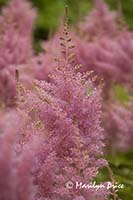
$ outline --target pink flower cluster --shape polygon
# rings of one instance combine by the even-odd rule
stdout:
[[[133,62],[132,61],[133,47],[132,42],[132,34],[122,23],[119,14],[110,11],[105,3],[101,0],[96,0],[94,9],[89,15],[84,22],[79,25],[81,33],[71,32],[76,48],[73,44],[68,29],[68,25],[67,18],[64,27],[63,34],[60,28],[55,36],[48,41],[42,44],[43,50],[39,55],[34,55],[32,36],[36,12],[26,0],[11,0],[2,10],[0,18],[0,97],[0,200],[91,200],[108,200],[110,191],[106,191],[106,187],[97,192],[94,188],[89,190],[85,189],[68,188],[66,184],[70,183],[74,184],[77,182],[89,183],[95,180],[102,167],[107,167],[108,163],[104,157],[105,136],[107,140],[107,148],[110,148],[109,142],[112,141],[111,147],[116,152],[118,149],[127,150],[132,147],[133,136],[132,131],[133,127],[132,123],[133,117],[132,104],[124,105],[120,104],[116,99],[113,89],[116,83],[123,85],[130,90],[132,85]],[[102,77],[105,81],[104,86],[99,81]],[[93,69],[97,75],[96,77],[89,69]]]
[[[118,84],[130,91],[133,85],[133,78],[132,80],[133,72],[133,35],[132,33],[125,24],[124,20],[119,12],[110,11],[108,7],[103,0],[95,0],[94,3],[94,7],[92,11],[88,15],[83,22],[79,23],[79,33],[71,31],[71,33],[75,46],[74,53],[75,51],[75,59],[77,64],[82,64],[82,67],[78,70],[83,73],[89,70],[93,70],[100,78],[104,79],[103,101],[104,112],[108,112],[103,116],[110,116],[111,106],[107,110],[108,105],[114,104],[117,100],[114,93],[113,88]],[[43,44],[43,49],[46,49],[46,51],[40,54],[37,58],[38,64],[35,64],[37,71],[37,78],[40,80],[45,79],[49,80],[48,75],[55,72],[54,71],[56,67],[53,57],[57,57],[60,56],[59,40],[59,36],[60,30],[50,40]],[[106,121],[109,121],[111,127],[115,126],[116,121],[109,118],[105,120],[103,119],[104,128],[106,128]],[[120,134],[120,130],[114,133],[117,138],[124,137],[124,134]],[[132,146],[126,141],[125,146],[124,144],[126,150]],[[118,103],[121,108],[125,110],[127,106]],[[106,131],[107,137],[109,140],[110,136],[110,131]],[[116,141],[116,146],[119,147],[119,146]],[[51,63],[51,67],[49,67],[49,63]],[[132,113],[131,109],[128,110]],[[128,126],[128,124],[125,125]]]
[[[12,0],[7,6],[2,9],[2,13],[0,17],[0,52],[0,100],[4,101],[8,104],[12,104],[12,102],[16,93],[15,71],[18,69],[20,73],[20,79],[21,81],[29,83],[30,78],[29,74],[32,74],[30,64],[33,54],[32,39],[34,21],[35,21],[36,12],[31,7],[29,3],[24,0]]]
[[[132,132],[133,128],[133,122],[132,124],[133,118],[133,108],[132,103],[127,104],[126,106],[121,106],[121,105],[117,103],[119,102],[110,104],[110,102],[109,107],[106,107],[106,111],[104,114],[104,119],[105,129],[108,134],[108,142],[109,142],[108,146],[112,147],[112,153],[115,153],[118,149],[122,151],[124,150],[128,151],[126,150],[132,149],[133,142],[133,136]],[[110,119],[111,121],[108,120]]]
[[[85,21],[80,24],[81,33],[82,33],[81,37],[76,37],[75,41],[76,45],[76,58],[78,63],[82,63],[84,65],[81,69],[82,72],[86,71],[90,69],[94,70],[97,74],[99,76],[104,79],[105,83],[103,94],[104,104],[103,102],[104,110],[104,116],[107,116],[103,120],[104,128],[105,126],[108,141],[112,144],[112,140],[109,138],[116,138],[113,143],[115,143],[116,149],[121,149],[125,150],[130,149],[133,144],[131,138],[132,133],[131,128],[130,122],[124,123],[124,121],[130,121],[129,118],[133,113],[132,109],[132,104],[127,105],[122,105],[119,103],[113,103],[117,101],[113,89],[117,83],[128,89],[126,90],[131,90],[133,83],[133,78],[132,80],[133,72],[133,34],[128,29],[123,21],[122,16],[113,12],[109,10],[103,0],[98,0],[100,1],[95,1],[95,7],[93,11],[89,15]],[[124,138],[126,134],[127,139]],[[107,126],[111,127],[106,129]],[[111,148],[114,148],[113,144]],[[91,17],[96,16],[93,18]]]
[[[47,199],[51,200],[58,199],[64,199],[68,200],[77,198],[90,199],[96,198],[98,200],[102,198],[107,198],[108,192],[104,189],[99,193],[94,190],[77,190],[74,188],[70,190],[66,187],[67,182],[72,181],[74,184],[77,181],[91,182],[97,175],[100,168],[107,165],[107,161],[102,158],[104,143],[104,133],[101,127],[101,88],[96,88],[94,82],[89,78],[89,74],[82,74],[76,71],[78,67],[73,64],[72,68],[73,58],[71,40],[65,26],[64,33],[65,37],[61,37],[62,51],[62,57],[56,65],[57,69],[51,78],[50,83],[43,81],[36,81],[34,91],[24,91],[19,95],[21,100],[20,106],[26,110],[36,126],[43,131],[44,137],[44,142],[39,147],[32,173],[34,177],[34,183],[37,187],[36,199]]]
[[[89,40],[98,36],[100,37],[103,36],[111,36],[115,35],[117,30],[117,26],[116,22],[118,17],[119,17],[118,13],[113,11],[110,11],[106,3],[105,4],[103,0],[94,0],[95,7],[94,8],[91,12],[90,11],[88,15],[85,19],[83,23],[82,21],[79,26],[80,30],[81,30],[81,34],[83,34]]]
[[[33,200],[35,193],[35,188],[33,184],[33,179],[32,175],[31,170],[33,166],[33,158],[36,154],[40,141],[41,136],[39,136],[39,130],[37,131],[33,123],[29,123],[29,119],[25,112],[21,111],[17,109],[8,109],[6,110],[1,110],[0,117],[1,117],[0,124],[0,180],[0,200],[16,200],[20,199],[25,200]]]

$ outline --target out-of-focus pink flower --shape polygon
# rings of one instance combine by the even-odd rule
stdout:
[[[11,0],[2,10],[2,12],[0,18],[0,28],[1,26],[0,35],[0,100],[1,100],[8,104],[10,102],[12,105],[12,101],[16,93],[15,73],[16,69],[19,71],[20,81],[23,80],[23,82],[28,82],[31,80],[30,75],[32,78],[31,65],[31,60],[33,56],[32,37],[33,31],[33,27],[35,19],[36,12],[35,11],[27,1],[23,0]]]
[[[115,13],[109,10],[107,4],[102,0],[95,0],[95,7],[84,22],[80,26],[81,35],[80,39],[75,37],[76,50],[77,62],[81,63],[84,67],[80,70],[85,71],[92,69],[105,80],[105,84],[120,83],[127,84],[131,86],[133,85],[132,77],[133,73],[133,61],[132,57],[133,47],[132,43],[133,37],[132,32],[128,31],[126,27],[119,22],[117,18],[120,18],[120,13]]]
[[[41,135],[38,128],[38,131],[32,122],[30,122],[29,118],[24,111],[12,109],[7,108],[7,110],[0,111],[0,168],[0,200],[19,200],[17,199],[26,200],[32,200],[34,196],[35,192],[35,188],[33,184],[33,178],[31,172],[33,166],[33,162],[36,151],[40,145],[40,141]]]
[[[43,51],[33,59],[33,65],[35,73],[35,77],[39,80],[49,80],[49,75],[51,75],[54,71],[56,67],[56,64],[55,60],[56,58],[61,56],[60,49],[60,33],[61,35],[62,25],[58,30],[54,35],[54,36],[49,39],[48,41],[42,42],[41,46]]]
[[[77,62],[83,64],[81,71],[94,70],[99,76],[105,80],[105,84],[109,82],[109,83],[113,83],[115,82],[124,84],[125,83],[131,86],[133,83],[132,77],[133,73],[133,69],[132,50],[133,52],[132,43],[132,38],[133,38],[132,34],[126,32],[113,39],[105,36],[100,39],[91,42],[87,42],[79,38],[76,38],[75,42],[76,46],[76,54]]]
[[[7,112],[9,113],[2,113],[2,119],[0,122],[0,178],[0,200],[12,200],[23,199],[27,200],[31,199],[32,189],[31,190],[31,185],[32,181],[30,173],[31,163],[30,154],[27,152],[21,153],[23,152],[17,152],[16,147],[16,145],[18,141],[20,131],[22,127],[22,120],[21,116],[17,115],[16,111],[11,111],[11,110]]]
[[[110,11],[107,5],[104,1],[105,0],[94,0],[94,4],[95,6],[85,19],[84,21],[80,23],[79,27],[81,31],[81,35],[82,34],[89,40],[98,36],[100,36],[100,37],[105,35],[112,36],[116,34],[117,28],[117,23],[118,13],[113,11]]]
[[[116,101],[114,95],[112,98],[112,91],[115,83],[120,84],[125,87],[130,89],[133,85],[133,78],[132,80],[133,72],[133,35],[131,31],[129,31],[125,25],[120,23],[121,18],[120,13],[116,14],[108,9],[106,4],[100,0],[95,1],[95,8],[87,18],[86,21],[81,24],[81,37],[75,37],[76,51],[76,55],[77,63],[80,63],[84,66],[80,69],[82,73],[91,69],[95,71],[99,77],[103,78],[105,82],[105,86],[103,91],[104,105],[104,115],[106,116],[103,122],[104,126],[106,130],[108,142],[111,144],[114,151],[122,148],[126,150],[131,148],[131,143],[128,141],[131,141],[131,129],[130,120],[128,119],[129,124],[124,122],[127,120],[122,120],[132,115],[128,110],[121,105],[112,102]],[[112,138],[115,138],[115,142],[112,143]],[[126,134],[125,144],[123,141],[125,137]]]
[[[112,151],[126,151],[132,148],[133,144],[133,126],[132,122],[133,118],[133,109],[132,104],[129,104],[125,106],[122,106],[116,103],[116,104],[109,105],[109,109],[108,107],[106,111],[105,109],[104,118],[105,116],[104,123],[105,123],[104,125],[106,129],[106,133],[108,133],[107,137],[108,137],[110,144],[108,144],[109,146],[112,145]]]
[[[35,19],[36,14],[35,11],[27,1],[23,0],[13,0],[2,9],[2,13],[0,17],[0,24],[1,28],[0,37],[0,49],[1,47],[0,56],[0,68],[6,67],[7,65],[11,65],[15,64],[15,65],[19,64],[23,64],[29,62],[28,60],[31,58],[32,52],[32,40],[33,30]]]

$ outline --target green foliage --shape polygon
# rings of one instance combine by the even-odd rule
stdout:
[[[119,183],[123,183],[125,186],[125,188],[119,191],[119,196],[124,200],[133,200],[133,195],[132,191],[133,185],[133,152],[127,152],[126,154],[122,153],[111,157],[109,159],[111,167],[114,173],[115,178]]]
[[[36,24],[35,37],[38,40],[43,39],[47,39],[47,38],[51,32],[53,33],[57,27],[57,26],[61,21],[64,16],[65,5],[67,4],[69,7],[69,21],[74,24],[78,19],[85,15],[87,12],[90,6],[90,2],[86,0],[81,1],[73,0],[74,1],[68,0],[69,1],[61,0],[41,0],[35,1],[37,0],[32,0],[34,7],[35,5],[38,9],[38,16]]]
[[[118,194],[120,199],[125,200],[133,200],[133,195],[132,191],[133,185],[133,151],[129,151],[131,152],[124,153],[120,153],[116,155],[114,155],[107,157],[107,159],[112,170],[114,175],[115,181],[120,184],[124,184],[124,189],[119,189]],[[110,179],[109,174],[107,169],[103,169],[100,173],[96,181],[100,182],[101,181],[109,181]]]
[[[82,19],[82,18],[88,11],[92,5],[93,0],[83,0],[81,1],[75,0],[31,0],[34,6],[35,5],[38,9],[39,16],[38,14],[38,16],[36,30],[35,35],[36,39],[46,39],[51,31],[53,32],[56,28],[58,24],[64,15],[64,9],[66,4],[70,5],[69,6],[69,15],[70,23],[76,24],[75,23],[79,18]],[[126,0],[128,1],[123,0],[119,0],[122,2],[122,6],[123,14],[126,20],[132,29],[133,29],[133,22],[132,24],[133,13],[132,0]],[[118,0],[106,0],[109,5],[114,9],[118,9]]]
[[[132,3],[133,5],[133,0],[106,0],[108,4],[109,3],[110,4],[112,8],[117,9],[118,9],[119,5],[118,3],[120,2],[121,4],[123,15],[129,25],[132,30],[133,30],[133,20],[132,22],[133,16],[133,8]]]
[[[5,4],[7,0],[0,0],[0,7],[1,7]]]
[[[116,85],[114,89],[115,91],[116,98],[122,103],[125,103],[129,101],[129,95],[126,89],[125,89],[119,85]]]

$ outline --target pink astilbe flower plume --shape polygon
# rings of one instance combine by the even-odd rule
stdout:
[[[103,0],[96,0],[94,11],[92,11],[92,14],[90,13],[87,20],[81,24],[80,29],[84,37],[77,38],[75,42],[77,45],[76,52],[77,58],[77,62],[82,63],[84,67],[82,70],[83,71],[90,69],[94,70],[100,76],[105,79],[105,84],[109,85],[111,83],[125,83],[131,86],[133,85],[132,77],[133,73],[133,69],[132,52],[133,48],[132,47],[132,40],[133,36],[131,32],[127,30],[127,26],[121,24],[117,18],[112,16],[119,16],[120,19],[120,14],[118,13],[114,15],[114,12],[109,10]],[[91,15],[97,15],[92,18]]]
[[[31,70],[29,66],[33,55],[32,39],[32,35],[33,27],[35,19],[36,12],[35,11],[30,5],[29,3],[24,0],[11,0],[2,10],[2,12],[0,18],[0,28],[1,26],[0,33],[0,100],[3,100],[9,102],[12,97],[14,97],[16,88],[15,85],[15,70],[19,68],[20,76],[20,80],[23,80],[23,82],[29,82],[30,78]]]
[[[2,10],[2,14],[0,17],[0,21],[1,29],[0,33],[1,43],[1,47],[0,56],[1,60],[0,64],[0,68],[2,68],[8,65],[18,64],[22,64],[27,63],[30,58],[32,54],[32,33],[34,25],[36,13],[35,11],[26,0],[13,0],[11,1]]]
[[[128,103],[127,105],[121,105],[117,103],[110,103],[106,109],[104,115],[105,129],[108,134],[107,138],[108,136],[109,142],[108,147],[111,147],[112,145],[112,153],[116,151],[127,151],[131,149],[132,149],[133,143],[133,122],[132,124],[133,118],[133,108],[132,103]]]
[[[94,4],[95,6],[85,19],[83,23],[82,21],[79,26],[81,30],[81,35],[82,33],[84,34],[85,32],[85,36],[87,39],[91,39],[94,38],[98,36],[100,36],[100,37],[105,35],[112,36],[116,34],[117,28],[117,21],[118,15],[116,12],[112,11],[110,11],[107,5],[104,1],[105,0],[94,0]]]
[[[118,37],[114,39],[110,38],[104,37],[95,41],[86,43],[86,42],[79,39],[78,38],[76,43],[77,45],[76,53],[77,51],[77,62],[83,63],[85,67],[81,68],[82,71],[86,71],[89,69],[93,69],[100,77],[104,78],[106,86],[107,85],[109,85],[113,83],[126,84],[130,86],[130,88],[133,84],[132,78],[133,72],[133,62],[131,57],[132,53],[132,37],[133,36],[128,33],[124,33],[122,36],[122,34]],[[129,45],[126,44],[128,43]],[[126,46],[127,48],[124,47]]]
[[[4,110],[0,112],[0,118],[2,118],[0,121],[0,174],[1,178],[0,179],[0,200],[19,200],[17,199],[24,200],[33,200],[35,192],[35,188],[33,184],[33,179],[31,171],[33,164],[34,157],[37,149],[40,144],[41,138],[41,133],[30,120],[28,116],[24,111],[17,109],[9,109],[9,107],[6,111]]]
[[[123,147],[124,150],[131,148],[130,140],[131,138],[131,130],[130,123],[126,123],[121,119],[129,117],[131,113],[129,114],[124,114],[130,112],[124,108],[123,105],[119,105],[116,103],[115,96],[112,89],[116,84],[120,84],[129,90],[132,90],[133,82],[132,75],[133,77],[133,46],[132,44],[133,36],[132,32],[128,30],[120,13],[114,15],[114,12],[110,11],[109,10],[104,2],[105,1],[97,0],[95,3],[95,7],[87,19],[80,25],[81,31],[81,37],[75,37],[76,49],[76,55],[77,63],[83,64],[83,67],[81,68],[81,72],[84,72],[90,69],[95,71],[97,75],[104,79],[105,85],[103,92],[104,105],[104,115],[106,116],[103,120],[103,124],[106,129],[108,141],[114,149],[111,138],[117,138],[115,141],[115,149],[120,150],[123,145],[123,139],[125,134],[128,137],[125,141],[125,148]],[[123,130],[121,130],[122,125],[123,123]],[[122,108],[117,110],[117,107]],[[92,16],[96,16],[93,19]]]
[[[104,137],[104,133],[101,127],[101,87],[95,88],[94,77],[91,79],[89,73],[82,75],[81,73],[77,73],[79,66],[75,65],[74,62],[73,45],[68,30],[67,23],[66,21],[63,34],[60,38],[62,49],[61,54],[62,54],[61,58],[57,59],[58,63],[55,71],[51,78],[51,84],[44,81],[36,81],[35,86],[33,91],[24,91],[20,92],[20,98],[21,100],[20,107],[26,109],[34,123],[44,131],[44,142],[40,146],[36,155],[32,171],[34,178],[34,183],[37,187],[35,199],[53,200],[57,199],[59,200],[84,199],[86,200],[91,199],[95,199],[99,200],[103,199],[107,199],[108,193],[105,188],[101,189],[100,193],[93,189],[87,190],[86,189],[76,190],[76,188],[68,189],[66,186],[67,182],[72,181],[75,187],[76,181],[88,183],[94,180],[101,168],[107,165],[107,162],[103,158]]]
[[[32,166],[31,152],[29,151],[22,151],[22,149],[17,147],[20,146],[18,142],[20,137],[19,135],[22,129],[24,124],[22,118],[23,118],[21,114],[16,114],[18,113],[14,110],[15,111],[8,110],[8,113],[1,113],[3,117],[1,121],[0,122],[0,178],[0,200],[19,200],[17,199],[24,200],[30,200],[32,197],[32,178],[30,172],[30,170]]]

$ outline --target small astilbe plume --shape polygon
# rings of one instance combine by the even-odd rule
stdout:
[[[17,199],[24,200],[31,200],[33,191],[32,186],[32,177],[30,173],[30,172],[32,165],[32,160],[33,152],[29,150],[32,147],[25,146],[25,149],[20,148],[19,138],[20,136],[20,132],[22,133],[21,129],[22,129],[24,124],[22,118],[23,120],[22,114],[17,114],[17,111],[9,110],[5,113],[1,113],[2,117],[2,119],[0,122],[0,200],[19,200]],[[25,134],[26,130],[25,128],[24,132]]]
[[[100,36],[100,37],[105,35],[112,36],[116,34],[117,30],[117,23],[118,13],[114,12],[115,11],[110,11],[107,5],[104,1],[105,0],[94,0],[95,8],[90,12],[89,13],[87,17],[85,18],[84,22],[81,22],[79,26],[80,30],[81,30],[81,34],[82,34],[89,40],[90,40],[98,36]]]
[[[112,145],[112,153],[116,151],[117,150],[122,151],[126,151],[132,149],[133,143],[133,132],[132,134],[133,126],[133,122],[132,124],[133,118],[133,107],[132,103],[130,103],[124,106],[120,105],[117,103],[113,104],[113,103],[109,105],[108,106],[106,109],[104,118],[105,122],[105,128],[109,138],[110,144],[108,144],[108,146]],[[110,119],[111,121],[108,120]]]
[[[29,64],[31,60],[33,55],[32,40],[32,36],[33,26],[35,18],[35,13],[34,9],[32,9],[29,3],[24,0],[11,0],[2,10],[2,12],[0,18],[0,73],[0,94],[1,98],[0,99],[8,102],[8,100],[12,98],[15,94],[15,69],[19,69],[21,75],[20,78],[23,82],[29,82],[29,74],[31,73],[30,64]]]
[[[23,103],[19,105],[26,110],[36,126],[44,130],[44,142],[39,146],[32,171],[34,178],[34,183],[37,188],[35,199],[52,200],[58,199],[59,200],[75,200],[82,199],[86,200],[91,199],[103,200],[107,199],[107,192],[104,188],[99,192],[93,189],[85,189],[77,190],[73,188],[69,190],[66,186],[67,181],[72,181],[75,185],[76,181],[88,183],[94,180],[98,173],[100,168],[107,165],[107,163],[101,156],[103,157],[104,137],[103,129],[101,127],[101,87],[95,88],[94,80],[89,77],[87,81],[88,74],[81,75],[83,74],[75,72],[79,66],[71,65],[74,61],[73,47],[66,23],[65,24],[63,37],[60,37],[62,49],[62,57],[58,59],[58,63],[57,68],[54,74],[51,78],[52,80],[50,84],[44,81],[36,81],[34,91],[21,90],[20,94],[20,98]]]

